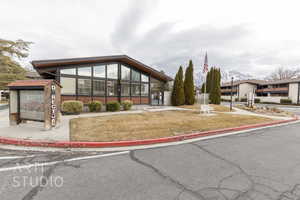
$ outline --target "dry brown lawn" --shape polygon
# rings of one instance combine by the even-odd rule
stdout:
[[[226,106],[221,105],[209,104],[209,106],[210,106],[215,110],[213,111],[220,112],[230,112],[230,108]],[[178,107],[184,108],[196,110],[200,110],[200,106],[199,104],[195,104],[193,105],[186,105],[180,106]]]
[[[148,139],[180,135],[197,131],[202,131],[225,128],[234,127],[249,124],[254,124],[272,121],[271,119],[267,118],[252,116],[225,114],[217,114],[213,116],[206,116],[200,115],[198,111],[166,111],[162,112],[146,112],[139,114],[129,114],[93,117],[79,118],[72,119],[70,122],[70,137],[72,141],[114,141],[129,140]]]

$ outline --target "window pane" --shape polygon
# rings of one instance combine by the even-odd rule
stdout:
[[[149,82],[149,77],[146,75],[142,74],[141,76],[142,80],[142,82]]]
[[[149,84],[148,83],[146,84],[141,84],[141,95],[144,96],[148,96],[149,90]]]
[[[117,81],[107,81],[107,95],[110,96],[117,96]]]
[[[121,68],[121,79],[124,80],[130,80],[130,68],[127,67],[122,65]]]
[[[121,95],[124,96],[130,96],[130,84],[131,83],[123,82],[121,84]]]
[[[118,77],[118,65],[116,64],[111,64],[107,65],[107,78],[113,79],[117,79]]]
[[[91,76],[91,67],[78,67],[78,75],[83,76]]]
[[[131,88],[131,92],[132,96],[140,96],[140,84],[136,83],[132,83]]]
[[[76,75],[76,69],[75,68],[72,68],[68,69],[62,69],[60,70],[61,74],[74,75]]]
[[[81,95],[90,95],[91,93],[91,80],[89,79],[78,79],[78,94]]]
[[[94,77],[98,77],[105,78],[105,65],[102,65],[98,66],[94,66]]]
[[[140,81],[140,73],[134,70],[132,70],[132,81]]]
[[[74,78],[61,77],[60,79],[60,83],[62,87],[62,94],[74,95],[75,94],[76,86],[76,79]]]
[[[101,96],[105,96],[105,80],[94,80],[93,83],[93,95]]]

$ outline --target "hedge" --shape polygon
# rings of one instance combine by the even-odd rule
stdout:
[[[133,102],[129,100],[126,100],[122,102],[123,109],[126,110],[130,110],[133,104]]]
[[[241,98],[241,100],[239,101],[243,102],[247,102],[247,98]]]
[[[88,103],[88,107],[90,112],[100,112],[102,107],[102,102],[100,101],[92,101]]]
[[[280,99],[280,103],[283,104],[292,104],[292,100],[288,99]]]
[[[83,111],[83,103],[80,101],[71,100],[67,100],[62,103],[62,112],[66,114],[78,114]]]
[[[120,103],[117,101],[110,101],[112,102],[107,102],[106,106],[106,110],[109,111],[113,111],[111,112],[118,111],[120,110]]]

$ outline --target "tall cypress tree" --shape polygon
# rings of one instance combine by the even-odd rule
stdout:
[[[220,104],[221,100],[221,91],[220,86],[221,76],[220,69],[214,68],[212,68],[210,72],[211,72],[211,84],[213,85],[210,85],[210,102],[213,104]]]
[[[177,97],[177,105],[184,105],[185,101],[184,89],[183,74],[183,70],[181,65],[178,72],[178,88],[177,88],[178,90],[176,91]]]
[[[219,67],[217,70],[217,78],[216,82],[217,80],[216,87],[216,104],[220,104],[221,102],[221,72]]]
[[[171,102],[173,106],[177,106],[177,98],[178,82],[178,72],[177,72],[174,79],[172,94],[171,98]]]
[[[193,71],[193,65],[192,60],[189,61],[189,65],[186,69],[184,83],[184,88],[185,100],[185,104],[189,105],[193,105],[195,102],[194,86]]]

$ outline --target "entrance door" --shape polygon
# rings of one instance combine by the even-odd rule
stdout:
[[[151,94],[151,104],[154,105],[163,105],[163,93],[160,91],[153,91]]]

